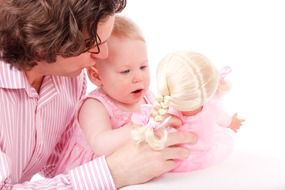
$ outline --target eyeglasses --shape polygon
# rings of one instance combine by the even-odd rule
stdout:
[[[100,37],[96,34],[96,39],[91,38],[85,39],[85,48],[82,53],[88,52],[92,54],[99,54],[100,52],[100,47],[99,47],[101,43],[101,41]],[[96,47],[97,50],[93,50]],[[92,52],[91,50],[92,49]]]

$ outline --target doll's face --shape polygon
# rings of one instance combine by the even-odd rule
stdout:
[[[185,116],[193,116],[197,114],[202,111],[203,107],[203,106],[200,107],[194,110],[190,111],[182,111],[182,114]]]

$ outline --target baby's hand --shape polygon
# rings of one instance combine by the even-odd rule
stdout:
[[[237,113],[236,113],[232,116],[232,120],[229,126],[230,130],[231,128],[236,134],[240,128],[240,127],[245,120],[243,119],[238,118]]]
[[[167,120],[165,119],[169,118],[166,123],[165,126],[167,126],[167,127],[176,129],[180,127],[181,127],[182,123],[182,121],[178,118],[176,116],[170,115],[166,115],[164,120]]]

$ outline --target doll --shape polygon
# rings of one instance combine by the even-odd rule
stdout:
[[[173,130],[177,130],[190,131],[196,133],[198,139],[196,144],[187,146],[192,152],[187,160],[181,161],[179,165],[173,172],[180,172],[191,171],[204,168],[220,162],[228,156],[232,148],[232,136],[231,131],[237,132],[244,120],[238,118],[237,114],[230,115],[223,109],[222,100],[225,93],[230,89],[230,83],[224,78],[230,71],[230,67],[225,67],[220,73],[206,57],[199,53],[183,51],[185,52],[177,52],[166,55],[159,64],[157,70],[157,85],[158,95],[152,107],[146,106],[142,108],[142,115],[133,115],[133,121],[136,126],[144,126],[142,127],[135,127],[132,132],[132,136],[138,143],[145,142],[149,144],[153,149],[163,149],[167,138],[167,134]],[[176,117],[182,121],[182,126],[176,129],[167,127],[167,122],[172,117]]]

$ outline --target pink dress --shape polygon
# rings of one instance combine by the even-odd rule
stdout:
[[[197,143],[192,145],[184,145],[191,150],[190,156],[185,160],[180,162],[178,167],[173,170],[173,172],[183,172],[196,170],[200,169],[205,168],[218,163],[224,160],[228,156],[232,149],[233,145],[231,131],[228,127],[231,121],[231,116],[224,112],[220,104],[220,100],[218,98],[214,98],[204,105],[202,111],[195,115],[186,117],[179,112],[173,109],[169,109],[169,113],[181,119],[183,124],[178,130],[185,131],[190,131],[196,134],[198,138]]]
[[[222,95],[218,90],[210,101],[204,105],[202,111],[195,115],[186,117],[179,112],[175,110],[170,108],[169,113],[181,119],[183,124],[178,130],[186,131],[190,131],[194,133],[199,137],[196,144],[186,146],[191,150],[190,156],[185,160],[180,162],[178,167],[173,170],[173,172],[183,172],[196,170],[205,168],[221,162],[229,155],[233,147],[232,131],[228,128],[231,122],[232,118],[223,108],[222,101]],[[223,67],[220,72],[220,83],[222,84],[224,81],[226,76],[231,72],[231,68],[229,66]]]
[[[108,96],[99,88],[98,88],[91,92],[81,100],[78,106],[78,112],[85,101],[90,98],[95,99],[102,103],[105,107],[109,115],[111,122],[113,130],[114,129],[122,127],[131,121],[132,112],[123,111],[113,103],[112,99]],[[80,164],[81,156],[83,160],[83,154],[86,158],[86,152],[91,152],[90,150],[91,148],[87,141],[85,136],[79,125],[78,121],[77,120],[78,126],[74,136],[72,137],[69,149],[70,154],[67,155],[62,159],[67,161],[62,161],[62,163],[72,167],[66,169],[66,171],[75,167]],[[153,95],[149,92],[147,92],[144,98],[146,104],[150,104],[153,100]],[[97,156],[96,155],[92,153],[93,154],[89,156],[94,158]],[[70,159],[72,157],[77,159],[72,160]]]

